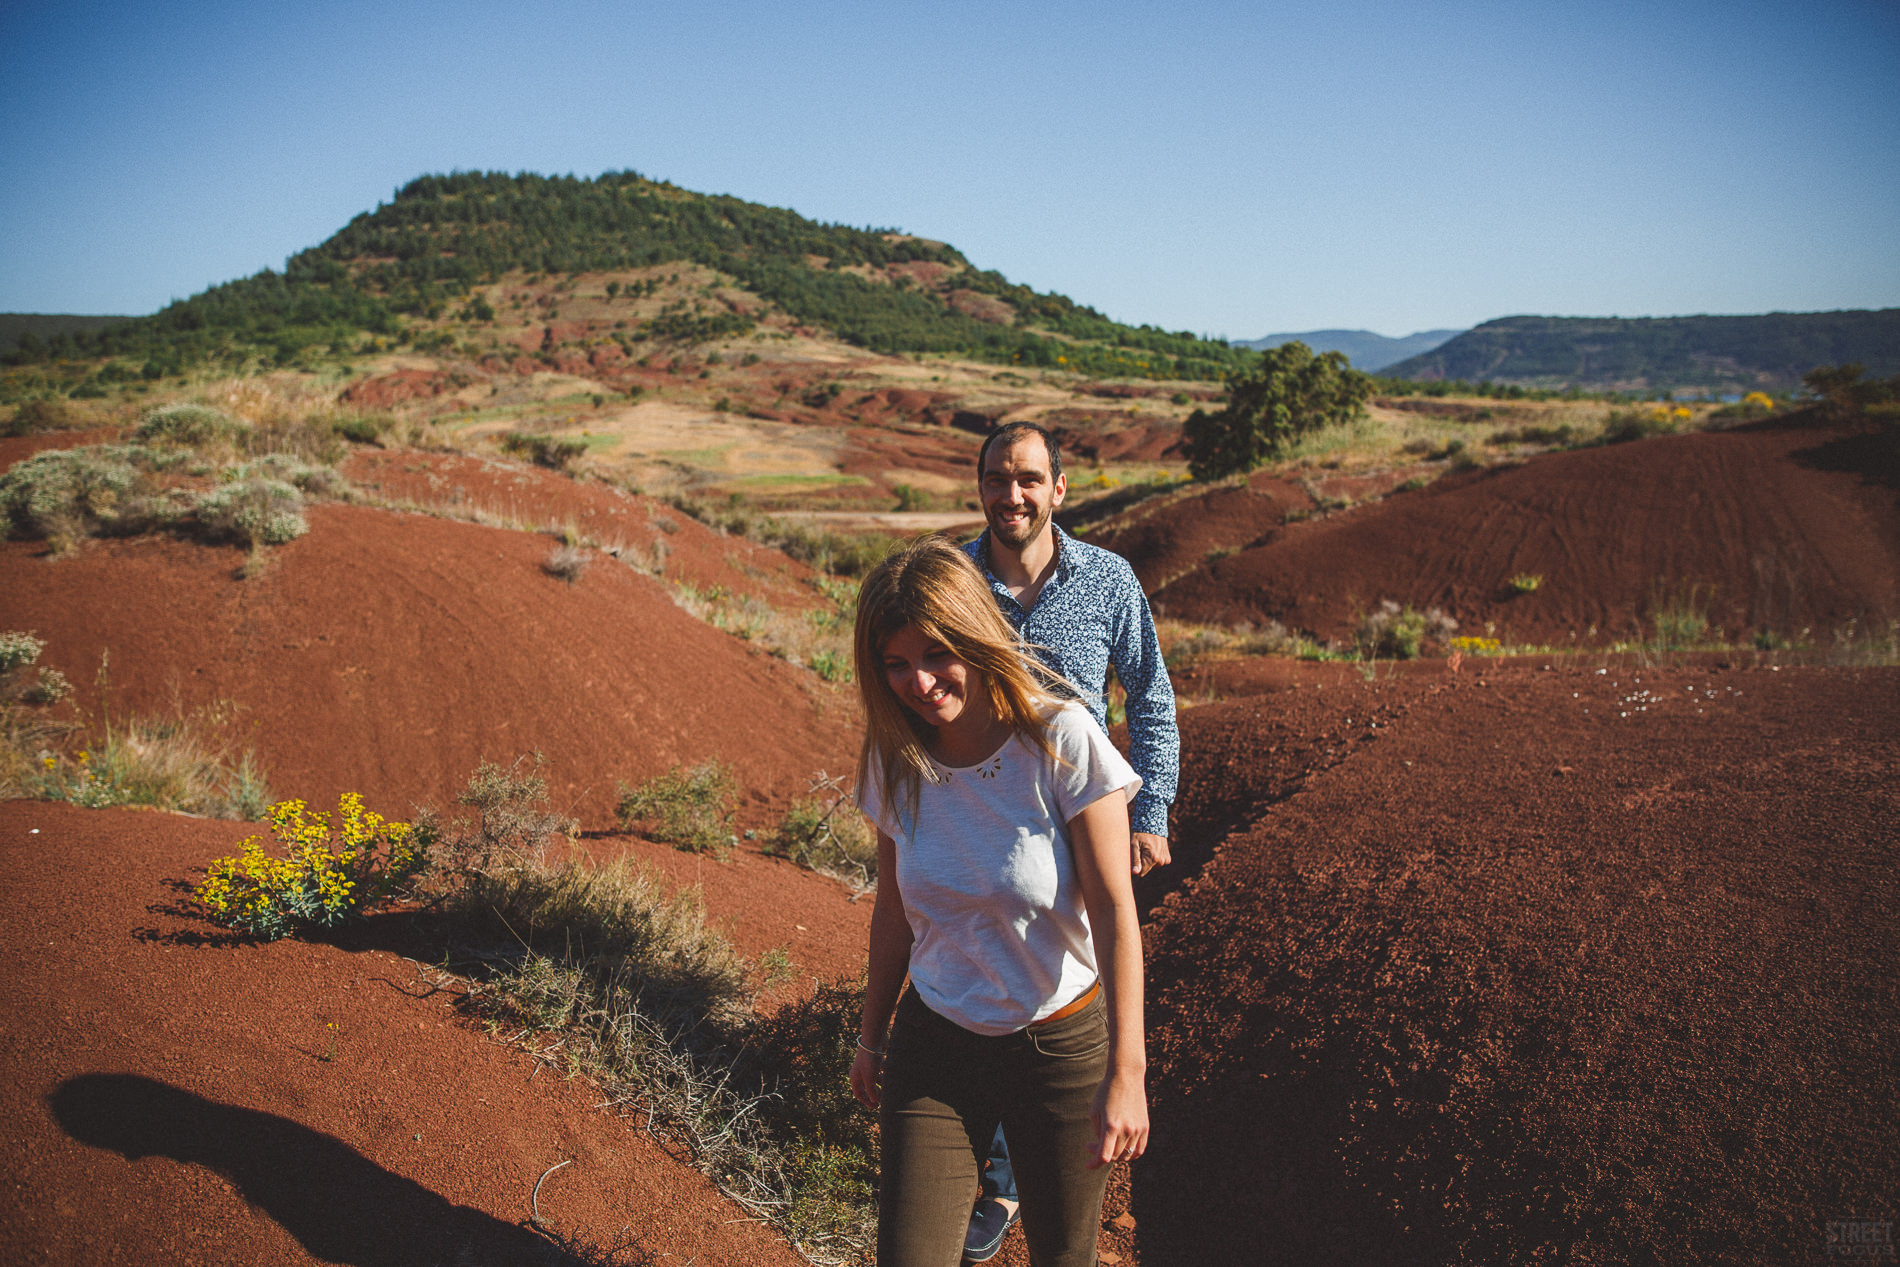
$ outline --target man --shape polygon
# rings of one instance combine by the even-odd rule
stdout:
[[[988,529],[965,548],[987,577],[999,607],[1031,651],[1086,693],[1083,702],[1105,730],[1107,675],[1111,665],[1126,692],[1131,764],[1144,782],[1129,808],[1134,850],[1131,869],[1138,875],[1170,862],[1167,819],[1178,781],[1178,740],[1174,696],[1145,596],[1124,558],[1072,538],[1052,521],[1067,492],[1059,444],[1044,428],[1020,421],[998,428],[987,437],[978,457],[979,493]],[[994,1256],[1017,1215],[1018,1203],[1003,1134],[997,1131],[966,1240],[965,1262],[980,1263]]]

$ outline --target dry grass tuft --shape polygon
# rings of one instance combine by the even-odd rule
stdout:
[[[578,581],[592,559],[587,551],[574,545],[564,543],[554,546],[541,566],[545,572],[572,585]]]
[[[861,994],[834,984],[763,1022],[754,1011],[758,990],[777,976],[783,962],[749,963],[708,922],[696,892],[671,892],[625,862],[598,868],[577,858],[548,862],[572,825],[546,808],[538,758],[533,767],[483,765],[462,798],[480,817],[440,833],[437,901],[448,942],[443,962],[473,977],[469,1002],[495,1032],[566,1075],[590,1077],[603,1088],[607,1104],[622,1107],[705,1172],[750,1213],[779,1227],[815,1264],[869,1263],[875,1228],[872,1201],[877,1149],[869,1120],[848,1101],[847,1078]]]

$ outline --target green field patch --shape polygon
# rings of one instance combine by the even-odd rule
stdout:
[[[740,491],[799,490],[870,485],[871,481],[864,476],[841,473],[817,474],[795,474],[783,473],[742,476],[720,481],[722,487]]]
[[[726,456],[736,444],[712,448],[661,450],[657,456],[670,461],[703,467],[721,464]]]

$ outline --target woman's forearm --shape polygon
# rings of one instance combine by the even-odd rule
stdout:
[[[896,879],[894,845],[880,833],[879,846],[879,885],[871,923],[867,971],[867,984],[861,1019],[861,1039],[866,1046],[881,1048],[907,972],[913,938]]]
[[[1123,798],[1111,795],[1086,808],[1069,824],[1099,972],[1108,996],[1111,1069],[1139,1074],[1145,1071],[1142,945],[1130,874],[1126,862],[1130,836]]]
[[[1111,1071],[1141,1076],[1145,1074],[1143,950],[1132,898],[1125,907],[1117,906],[1113,917],[1096,925],[1092,917],[1093,939],[1107,997]]]
[[[1086,1164],[1090,1168],[1137,1159],[1145,1152],[1150,1131],[1144,1090],[1145,1070],[1141,943],[1127,859],[1130,837],[1126,807],[1120,795],[1098,800],[1069,822],[1097,963],[1108,996],[1109,1070],[1096,1094],[1092,1115],[1096,1139]]]

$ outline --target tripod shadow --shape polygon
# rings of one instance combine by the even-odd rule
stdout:
[[[417,1263],[496,1264],[557,1264],[574,1260],[530,1230],[453,1203],[414,1182],[386,1170],[333,1137],[276,1115],[209,1100],[171,1085],[133,1074],[85,1074],[65,1081],[47,1098],[51,1113],[73,1139],[135,1159],[158,1155],[209,1168],[228,1180],[247,1201],[280,1223],[314,1258],[361,1267],[409,1267]]]

